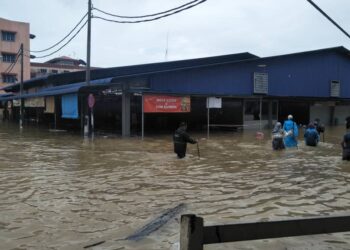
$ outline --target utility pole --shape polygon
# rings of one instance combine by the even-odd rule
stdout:
[[[23,94],[23,74],[24,68],[23,70],[24,62],[23,63],[24,53],[23,44],[22,42],[20,47],[21,61],[21,70],[20,87],[20,119],[19,123],[20,129],[23,129],[23,115],[24,117],[23,111],[23,107],[24,105],[22,96]]]
[[[86,82],[87,86],[90,86],[90,65],[91,47],[91,14],[92,4],[91,0],[88,0],[88,18],[87,37],[87,56],[86,75]],[[87,107],[88,112],[87,131],[83,131],[88,133],[86,134],[90,136],[91,130],[90,126],[91,122],[91,108],[87,106],[87,102],[85,101],[84,103]]]

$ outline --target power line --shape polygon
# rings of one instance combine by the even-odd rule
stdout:
[[[56,53],[62,49],[68,44],[79,34],[83,27],[85,27],[86,23],[87,25],[88,20],[85,21],[85,22],[73,36],[64,44],[59,48],[51,53],[49,54],[47,54],[43,56],[35,56],[35,58],[43,58],[48,57]]]
[[[130,24],[134,23],[138,23],[154,21],[160,19],[176,14],[194,7],[207,1],[208,0],[202,0],[198,2],[197,3],[186,7],[170,13],[164,15],[149,19],[146,19],[134,21],[122,21],[114,20],[98,16],[93,16],[93,18],[101,19],[101,20],[118,23],[130,23]]]
[[[81,23],[85,18],[86,17],[88,13],[86,13],[76,25],[66,36],[59,41],[53,45],[45,49],[41,50],[33,50],[28,52],[39,53],[44,52],[49,50],[55,47],[65,40],[68,36],[70,36],[73,32]]]
[[[20,54],[20,49],[19,49],[16,54],[15,57],[16,57],[14,61],[12,62],[11,63],[8,67],[8,68],[3,72],[7,74],[11,73],[11,72],[16,64],[19,58]]]
[[[318,6],[311,0],[306,0],[314,7],[324,16],[331,22],[339,29],[349,38],[350,38],[349,32],[348,34],[339,24],[338,24],[329,16]]]
[[[125,16],[113,14],[94,7],[93,9],[105,14],[108,15],[119,18],[127,18],[131,19],[136,18],[142,18],[156,16],[160,15],[177,10],[182,8],[199,1],[200,0],[195,0],[193,1],[192,1],[177,7],[164,11],[152,14],[137,16]]]
[[[176,14],[194,7],[207,1],[208,0],[194,0],[192,1],[177,7],[161,12],[147,15],[137,16],[127,16],[115,15],[101,10],[96,8],[93,8],[100,12],[105,14],[120,18],[140,18],[157,16],[153,18],[134,21],[121,21],[109,19],[103,17],[97,16],[91,16],[94,18],[101,19],[107,21],[119,23],[137,23],[154,21],[163,18]],[[74,28],[62,39],[58,42],[51,46],[45,49],[41,50],[35,50],[31,51],[27,50],[27,51],[36,53],[40,53],[51,49],[55,47],[61,43],[74,32],[77,28],[82,22],[88,14],[87,12]],[[35,56],[35,58],[43,58],[48,57],[56,53],[62,49],[70,43],[80,32],[87,23],[88,21],[87,19],[85,22],[73,36],[69,40],[56,50],[48,54],[41,56]],[[23,56],[30,57],[27,54]],[[18,59],[17,57],[16,63]]]
[[[18,55],[15,60],[15,61],[10,64],[12,65],[9,65],[9,66],[5,71],[4,73],[6,74],[10,74],[14,67],[16,65],[19,58],[19,55]]]

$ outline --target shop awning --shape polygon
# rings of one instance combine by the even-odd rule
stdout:
[[[81,82],[63,85],[46,88],[34,93],[23,94],[22,97],[24,99],[38,97],[52,96],[59,95],[63,95],[67,94],[78,93],[80,89],[84,87],[87,88],[92,88],[102,86],[108,86],[111,82],[113,78],[109,76],[109,78],[100,79],[91,81],[89,87],[85,82]],[[0,96],[0,101],[4,101],[20,99],[20,95],[14,95],[10,96]]]

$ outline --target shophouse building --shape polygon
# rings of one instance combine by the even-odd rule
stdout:
[[[333,125],[342,124],[346,117],[350,116],[350,51],[343,47],[330,48],[268,57],[261,57],[248,53],[243,53],[203,58],[91,70],[91,81],[89,85],[85,82],[85,72],[76,72],[56,74],[30,80],[24,83],[25,94],[23,98],[27,104],[26,112],[28,121],[34,115],[50,123],[49,127],[84,130],[89,109],[93,108],[94,126],[95,131],[108,131],[125,136],[146,134],[150,132],[173,131],[181,121],[187,121],[190,130],[204,131],[219,129],[235,129],[264,128],[270,126],[277,120],[283,122],[290,113],[296,122],[304,125],[318,118],[324,125]],[[4,91],[18,93],[19,84],[4,88]],[[16,93],[14,96],[2,97],[0,100],[12,102],[20,98]],[[41,102],[33,102],[39,98]],[[19,113],[16,108],[13,113]]]

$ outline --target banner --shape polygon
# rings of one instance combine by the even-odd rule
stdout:
[[[154,95],[144,95],[144,113],[177,113],[190,112],[191,108],[191,101],[189,96],[183,97],[172,96]]]

